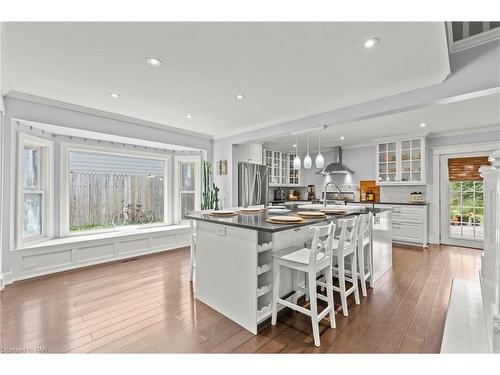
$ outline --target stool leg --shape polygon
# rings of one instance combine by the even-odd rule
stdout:
[[[277,261],[273,261],[273,285],[272,316],[271,324],[276,326],[277,316],[277,300],[279,297],[279,292],[280,270],[280,266],[278,262]]]
[[[292,302],[295,304],[297,304],[298,296],[298,280],[299,274],[298,270],[292,269],[292,289],[294,293],[293,297],[292,298]]]
[[[319,347],[320,345],[319,329],[318,314],[317,307],[316,284],[316,275],[312,272],[308,272],[309,287],[310,297],[310,307],[312,326],[314,342],[314,345]]]
[[[192,282],[193,280],[195,256],[195,246],[196,246],[193,241],[192,241],[190,249],[190,281]]]
[[[373,277],[373,269],[372,264],[373,266],[372,257],[372,238],[370,238],[370,241],[368,247],[368,253],[367,257],[368,261],[368,268],[369,276],[370,286],[373,287],[372,283]]]
[[[331,328],[334,329],[336,328],[335,310],[334,301],[333,291],[332,280],[332,271],[331,266],[328,266],[326,270],[325,269],[326,286],[328,305],[331,309],[329,315]]]
[[[343,315],[347,317],[348,315],[347,298],[346,294],[345,265],[344,258],[343,256],[338,258],[338,275],[340,292],[341,300]]]
[[[309,284],[307,275],[306,274],[305,281],[305,289],[309,290]],[[305,295],[305,300],[308,301],[310,300],[310,297],[309,292],[306,292]]]
[[[354,290],[355,302],[358,306],[360,303],[360,299],[358,283],[357,266],[357,257],[356,252],[355,250],[351,256],[351,272],[353,283]]]
[[[361,245],[361,250],[359,253],[358,265],[360,282],[361,282],[361,287],[362,295],[367,298],[366,279],[365,266],[365,262],[364,251],[365,249],[363,245]]]

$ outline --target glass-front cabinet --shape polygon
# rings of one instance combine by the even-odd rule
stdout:
[[[293,169],[293,156],[295,155],[275,150],[264,149],[263,153],[264,159],[264,164],[269,167],[269,186],[283,186],[300,185],[300,171]]]
[[[416,185],[425,184],[425,137],[414,138],[391,140],[377,143],[376,155],[377,165],[377,182],[381,185],[394,185],[401,184]]]

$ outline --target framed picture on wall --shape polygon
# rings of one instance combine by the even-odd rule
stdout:
[[[227,175],[227,160],[221,160],[216,162],[216,173],[219,175]]]

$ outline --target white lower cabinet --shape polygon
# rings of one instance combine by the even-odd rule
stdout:
[[[377,204],[374,207],[384,209],[391,209],[392,213],[392,237],[394,242],[403,243],[419,244],[427,248],[427,206],[425,205],[414,206],[406,205],[399,205]]]

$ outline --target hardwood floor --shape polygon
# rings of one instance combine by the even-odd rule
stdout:
[[[185,248],[124,262],[111,264],[15,283],[0,293],[0,345],[2,349],[39,347],[50,352],[152,353],[161,352],[184,353],[190,352],[201,353],[277,353],[321,352],[326,353],[439,353],[452,279],[455,277],[478,282],[480,251],[471,249],[445,246],[432,246],[428,249],[394,246],[393,253],[394,267],[381,278],[358,307],[350,302],[349,318],[337,313],[337,329],[331,330],[324,320],[321,324],[321,348],[313,347],[310,320],[301,313],[288,313],[278,319],[278,325],[266,327],[255,336],[201,302],[194,300],[189,278],[189,250]]]

